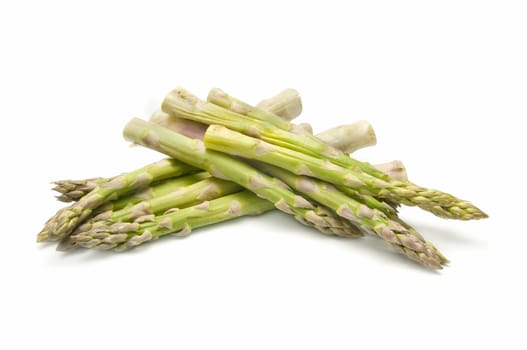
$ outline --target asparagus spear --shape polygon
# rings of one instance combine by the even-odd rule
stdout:
[[[336,185],[348,187],[355,190],[360,194],[381,197],[408,205],[416,205],[441,217],[466,220],[486,217],[486,215],[469,203],[458,199],[450,195],[433,190],[424,191],[419,193],[415,188],[397,186],[403,182],[389,181],[384,181],[370,176],[366,174],[342,167],[316,157],[283,147],[270,144],[262,140],[245,135],[218,125],[211,125],[207,130],[204,139],[207,148],[268,163],[290,171],[298,175],[304,175],[313,176]]]
[[[218,124],[251,136],[255,136],[276,146],[280,146],[304,155],[325,160],[327,167],[337,166],[341,168],[345,167],[350,173],[350,178],[357,179],[374,189],[385,197],[398,197],[409,205],[416,205],[441,217],[461,219],[476,219],[488,217],[487,215],[467,201],[460,200],[455,197],[439,191],[420,187],[408,181],[395,181],[382,172],[375,169],[368,163],[360,162],[325,144],[316,138],[303,135],[294,134],[269,123],[233,112],[216,105],[201,100],[182,89],[174,89],[165,99],[163,103],[163,110],[178,116],[208,124]]]
[[[329,212],[324,216],[320,215],[315,205],[301,196],[294,193],[287,186],[277,179],[270,177],[247,164],[222,153],[206,150],[202,141],[195,139],[191,139],[156,124],[133,118],[125,127],[123,134],[126,139],[166,154],[200,169],[207,170],[213,176],[232,181],[256,194],[261,198],[269,200],[279,209],[295,217],[316,227],[335,228],[340,231],[352,226],[346,221],[341,219]],[[353,236],[356,230],[351,228]]]
[[[254,107],[229,95],[217,88],[210,89],[207,100],[213,104],[247,117],[251,120],[256,120],[264,122],[284,130],[288,130],[292,129],[292,125],[287,121],[272,113],[262,109]]]
[[[311,125],[307,123],[295,124],[286,124],[277,120],[276,116],[283,120],[290,121],[300,114],[302,107],[299,93],[295,90],[291,89],[287,89],[278,95],[268,100],[264,100],[254,107],[229,95],[223,91],[217,88],[212,88],[208,94],[207,101],[239,114],[247,116],[264,122],[268,122],[282,129],[291,131],[293,133],[303,135],[312,135],[313,131]],[[352,124],[341,125],[324,131],[315,135],[317,139],[334,148],[348,154],[364,147],[372,146],[376,144],[376,135],[370,123],[366,121],[359,121]],[[284,110],[288,111],[284,116]]]
[[[167,192],[163,195],[156,196],[139,202],[137,204],[128,206],[118,210],[111,209],[101,213],[91,219],[87,222],[79,226],[78,231],[86,231],[90,229],[94,223],[102,220],[114,222],[129,222],[147,220],[153,215],[164,213],[165,211],[177,208],[180,209],[236,192],[242,191],[242,188],[233,182],[210,177],[188,185],[184,187],[180,187],[177,181],[168,181],[165,186]]]
[[[254,107],[229,95],[220,89],[214,88],[208,94],[207,101],[231,111],[275,126],[281,129],[290,131],[295,134],[312,136],[313,132],[311,125],[307,123],[296,124],[286,123],[293,119],[301,113],[302,107],[301,100],[298,92],[293,89],[287,89],[283,91],[278,95],[268,100],[264,100]],[[345,153],[351,153],[360,148],[375,145],[376,139],[373,129],[369,123],[365,121],[361,121],[350,125],[342,125],[328,130],[315,136],[328,145],[336,148]]]
[[[206,172],[199,172],[190,175],[182,176],[160,181],[153,184],[145,188],[141,188],[134,192],[128,195],[122,196],[115,200],[111,201],[107,201],[95,209],[92,214],[95,217],[105,212],[118,211],[132,206],[142,201],[163,196],[171,192],[180,190],[185,187],[204,179],[205,179],[211,176]],[[68,251],[76,247],[75,243],[70,238],[70,236],[64,236],[59,242],[57,246],[57,251]],[[91,229],[91,224],[85,223],[76,228],[74,232],[80,232],[86,230],[89,226]],[[102,179],[105,182],[111,181],[112,178]],[[64,182],[68,182],[68,180],[64,180]],[[89,220],[93,222],[93,218]]]
[[[279,168],[265,164],[259,163],[255,166],[283,181],[293,189],[302,193],[313,200],[335,211],[338,215],[360,224],[361,229],[370,234],[379,237],[395,248],[399,252],[432,269],[439,269],[447,261],[432,244],[428,242],[419,234],[406,228],[398,221],[390,219],[381,211],[373,209],[354,199],[345,195],[332,185],[306,176],[299,176]]]
[[[192,229],[211,224],[228,220],[246,215],[255,215],[273,209],[273,204],[257,197],[249,191],[244,191],[228,195],[190,207],[173,211],[164,215],[156,216],[149,221],[141,223],[107,223],[103,221],[94,229],[72,235],[71,240],[75,243],[86,248],[113,249],[119,251],[131,248],[148,241],[157,239],[161,236],[176,232],[175,235],[181,237],[190,234]]]
[[[106,201],[145,186],[153,182],[195,171],[195,168],[181,162],[171,159],[165,159],[160,161],[114,178],[110,181],[103,184],[88,194],[72,205],[62,209],[46,223],[44,229],[37,235],[37,242],[41,242],[49,240],[58,240],[72,233],[78,225],[88,218],[95,209]]]

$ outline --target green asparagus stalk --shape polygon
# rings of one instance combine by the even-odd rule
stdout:
[[[257,137],[276,146],[280,146],[299,153],[326,161],[327,167],[337,166],[346,168],[352,175],[353,181],[359,177],[360,183],[365,182],[367,186],[378,189],[377,193],[385,198],[396,197],[404,200],[403,204],[416,205],[441,217],[460,219],[476,219],[488,217],[487,215],[467,201],[460,200],[453,196],[439,191],[420,187],[408,181],[395,181],[382,172],[375,169],[370,164],[358,161],[327,145],[314,137],[295,134],[280,128],[273,124],[236,113],[216,105],[201,100],[182,89],[174,89],[165,99],[163,103],[163,110],[178,116],[208,124],[218,124],[248,135]]]
[[[269,200],[280,210],[292,215],[304,223],[306,222],[316,227],[330,229],[334,227],[340,231],[347,229],[352,225],[329,212],[324,216],[319,215],[315,205],[303,197],[292,192],[287,186],[277,179],[268,176],[262,172],[239,160],[218,152],[206,150],[202,141],[189,138],[158,125],[134,118],[125,127],[123,134],[126,139],[136,143],[161,152],[193,166],[207,171],[215,177],[232,181],[256,194],[261,198]],[[352,235],[356,235],[356,229],[350,228]]]
[[[243,188],[232,182],[211,177],[196,182],[185,187],[179,187],[176,181],[169,181],[165,184],[166,189],[168,190],[166,194],[146,199],[134,205],[128,206],[119,210],[108,210],[96,216],[79,226],[78,231],[86,231],[90,229],[94,223],[102,220],[116,222],[129,222],[149,220],[154,215],[163,213],[169,210],[179,209],[195,205],[205,201],[218,198],[222,196],[241,191]],[[173,187],[171,192],[168,185],[176,183]]]
[[[293,133],[301,135],[312,135],[313,131],[311,125],[307,123],[295,124],[287,123],[300,114],[302,107],[300,97],[298,92],[292,89],[287,89],[283,91],[278,95],[268,100],[265,100],[260,103],[264,107],[254,107],[244,102],[234,98],[217,88],[213,88],[208,94],[207,101],[231,111],[275,126],[281,129],[287,130]]]
[[[147,185],[170,177],[177,176],[196,171],[196,169],[184,163],[171,159],[166,159],[158,162],[114,178],[110,181],[103,184],[70,206],[62,209],[46,223],[44,229],[37,235],[37,242],[41,242],[49,240],[58,240],[72,233],[76,227],[89,217],[95,209],[109,199],[113,199]]]
[[[123,208],[131,204],[135,204],[143,200],[162,195],[174,190],[174,186],[181,187],[187,186],[205,178],[210,177],[209,173],[203,172],[159,181],[144,189],[139,189],[131,194],[106,203],[110,205],[109,209],[118,210]],[[71,202],[79,200],[97,187],[104,183],[112,180],[112,178],[104,178],[100,177],[80,180],[57,180],[52,183],[56,185],[51,189],[60,193],[56,198],[60,201],[67,202]]]
[[[266,164],[258,163],[256,167],[281,180],[295,190],[304,194],[313,200],[333,210],[339,215],[359,224],[364,231],[372,235],[377,236],[384,240],[398,251],[429,268],[440,269],[447,261],[432,244],[424,240],[422,236],[409,230],[398,222],[390,219],[381,211],[369,207],[352,198],[347,196],[332,185],[306,176],[299,176],[279,168]]]
[[[74,243],[87,248],[111,249],[121,251],[129,249],[148,241],[157,239],[162,236],[176,232],[175,235],[181,237],[190,234],[192,229],[228,220],[247,215],[257,215],[273,208],[273,203],[261,199],[249,191],[243,191],[238,193],[228,195],[190,207],[173,211],[164,215],[152,217],[150,221],[139,223],[108,223],[102,222],[94,229],[72,235],[71,239]]]
[[[184,188],[204,179],[211,177],[207,172],[199,172],[194,174],[172,178],[154,183],[146,188],[142,188],[128,195],[122,196],[115,200],[105,202],[94,210],[92,214],[93,218],[99,216],[103,213],[114,212],[129,209],[138,203],[151,199],[157,198],[168,194],[172,192],[182,191]],[[75,246],[69,235],[60,240],[56,250],[61,251],[67,251],[73,249]],[[91,218],[76,228],[75,232],[79,232],[87,230],[95,219]],[[109,181],[112,179],[103,179]]]
[[[291,130],[293,127],[289,122],[272,113],[262,109],[254,107],[233,97],[230,96],[218,88],[212,88],[208,95],[207,100],[215,105],[220,106],[226,109],[250,118],[250,120],[256,120],[264,122],[284,130]]]
[[[122,196],[115,200],[106,202],[95,210],[93,214],[98,215],[108,210],[117,211],[127,208],[129,208],[143,201],[167,195],[173,192],[182,190],[184,188],[204,179],[210,178],[210,174],[206,172],[199,172],[197,173],[171,178],[157,182],[145,187],[139,189],[125,196]]]
[[[312,135],[313,131],[311,125],[307,123],[295,124],[289,124],[283,123],[283,120],[290,121],[298,116],[302,109],[301,99],[298,92],[293,89],[286,89],[276,96],[267,100],[262,101],[255,107],[233,97],[218,88],[212,88],[208,95],[207,101],[239,114],[247,116],[264,122],[268,122],[273,125],[296,134],[305,135]],[[341,125],[324,131],[315,135],[317,139],[332,147],[344,153],[350,154],[361,148],[376,145],[376,135],[370,123],[366,121],[359,121],[352,124]],[[276,119],[276,116],[280,117],[281,121]]]
[[[283,147],[271,144],[259,139],[242,134],[219,125],[211,125],[207,130],[204,139],[206,147],[213,150],[260,161],[266,163],[277,166],[299,175],[313,176],[336,185],[348,187],[356,191],[360,194],[380,197],[411,206],[416,205],[441,217],[466,220],[487,217],[481,211],[468,202],[460,200],[450,195],[429,189],[427,193],[421,192],[419,196],[411,188],[397,186],[403,182],[392,181],[388,182],[370,176],[364,173],[351,170],[313,156]]]

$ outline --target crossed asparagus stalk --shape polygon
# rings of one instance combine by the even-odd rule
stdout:
[[[58,212],[38,235],[38,241],[61,240],[60,248],[66,249],[76,246],[104,249],[124,250],[171,233],[182,237],[195,228],[245,215],[254,215],[276,208],[292,216],[300,222],[325,233],[348,237],[357,237],[365,233],[380,237],[400,253],[432,269],[442,268],[448,261],[436,248],[397,216],[396,204],[415,205],[440,217],[467,220],[487,217],[484,213],[468,202],[442,192],[421,187],[407,180],[404,168],[400,162],[392,162],[377,167],[351,158],[348,154],[360,148],[375,144],[375,133],[366,121],[336,128],[314,136],[309,125],[289,122],[301,113],[301,99],[296,91],[289,89],[255,107],[233,97],[218,89],[212,89],[206,102],[181,89],[175,89],[164,100],[161,111],[153,115],[150,122],[134,119],[125,126],[124,136],[131,141],[164,153],[171,158],[110,179],[99,178],[77,181],[58,181],[56,189],[60,192],[59,201],[77,200],[74,204]]]

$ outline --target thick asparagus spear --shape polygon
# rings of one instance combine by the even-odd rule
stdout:
[[[222,153],[206,150],[202,141],[189,138],[158,125],[134,118],[126,125],[123,133],[126,139],[166,154],[200,169],[206,170],[214,176],[232,181],[253,192],[262,198],[269,200],[279,209],[300,219],[317,227],[324,227],[328,229],[335,228],[340,231],[350,226],[349,222],[333,215],[329,212],[324,216],[319,215],[315,205],[290,190],[286,185],[274,178],[270,177],[247,164]],[[354,236],[356,230],[352,229]]]
[[[257,163],[256,167],[283,181],[292,188],[304,194],[313,200],[333,210],[339,215],[359,224],[364,231],[372,235],[380,237],[397,250],[410,258],[432,269],[439,269],[447,261],[432,244],[424,240],[422,236],[409,230],[397,221],[390,219],[381,211],[372,209],[341,192],[332,185],[306,176],[299,176],[282,169],[267,164]]]
[[[450,195],[433,190],[422,192],[417,197],[415,192],[405,186],[399,187],[402,182],[384,181],[370,176],[364,173],[351,170],[313,156],[283,147],[271,144],[259,139],[254,138],[229,129],[219,125],[211,125],[207,130],[204,139],[207,148],[268,163],[290,171],[298,175],[304,175],[313,176],[339,186],[345,186],[357,191],[361,194],[375,196],[395,201],[407,205],[416,205],[441,217],[466,220],[486,217],[486,215],[469,203],[458,199]]]
[[[95,209],[109,199],[116,198],[121,195],[128,193],[156,181],[183,174],[196,171],[196,169],[184,163],[171,159],[164,159],[164,160],[151,164],[147,166],[114,178],[110,181],[103,184],[88,194],[72,205],[62,209],[46,223],[44,229],[37,235],[37,241],[42,242],[48,240],[58,240],[72,233],[78,225],[88,218]]]
[[[281,146],[304,155],[325,160],[328,167],[335,166],[345,167],[352,175],[353,179],[359,177],[361,182],[368,181],[367,185],[373,188],[386,188],[381,192],[386,197],[395,196],[403,198],[410,205],[416,205],[437,215],[448,218],[467,219],[475,219],[487,217],[483,212],[468,202],[442,192],[418,186],[408,181],[395,181],[380,171],[373,168],[370,164],[358,161],[327,145],[314,137],[303,135],[294,134],[267,122],[239,114],[218,106],[201,100],[182,89],[174,89],[165,99],[163,103],[163,110],[178,116],[205,123],[222,125],[248,135],[255,136],[276,146]]]
[[[113,249],[119,251],[131,248],[148,241],[157,239],[161,236],[176,232],[175,236],[186,236],[195,228],[220,222],[246,215],[254,215],[262,213],[273,208],[273,203],[261,199],[249,191],[243,191],[235,194],[228,195],[190,207],[173,211],[164,215],[151,217],[151,221],[140,223],[110,223],[102,222],[96,227],[91,230],[72,235],[71,240],[75,243],[86,248]]]
[[[273,113],[250,105],[231,96],[217,88],[212,88],[208,94],[207,101],[231,111],[240,115],[247,116],[251,120],[256,120],[264,122],[284,130],[290,130],[294,127],[287,121]]]

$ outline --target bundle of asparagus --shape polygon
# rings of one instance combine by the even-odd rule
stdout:
[[[422,187],[408,181],[404,167],[399,160],[375,166],[354,159],[349,154],[355,150],[376,144],[376,138],[370,124],[364,121],[341,126],[313,136],[310,124],[294,124],[290,122],[300,114],[302,109],[301,99],[295,90],[288,89],[274,97],[252,106],[218,89],[211,89],[206,102],[178,88],[169,93],[163,102],[161,111],[156,112],[149,121],[133,119],[125,126],[124,135],[126,139],[168,155],[170,158],[115,177],[57,181],[54,189],[60,193],[58,200],[75,202],[60,211],[47,222],[37,238],[39,242],[60,240],[59,250],[67,250],[76,247],[125,250],[168,234],[187,236],[192,229],[242,216],[259,214],[276,208],[292,216],[298,221],[323,233],[346,237],[358,237],[366,233],[383,239],[397,251],[433,270],[442,268],[448,261],[432,244],[398,216],[397,209],[398,204],[417,206],[440,217],[465,220],[486,218],[486,214],[468,202],[443,192]]]

